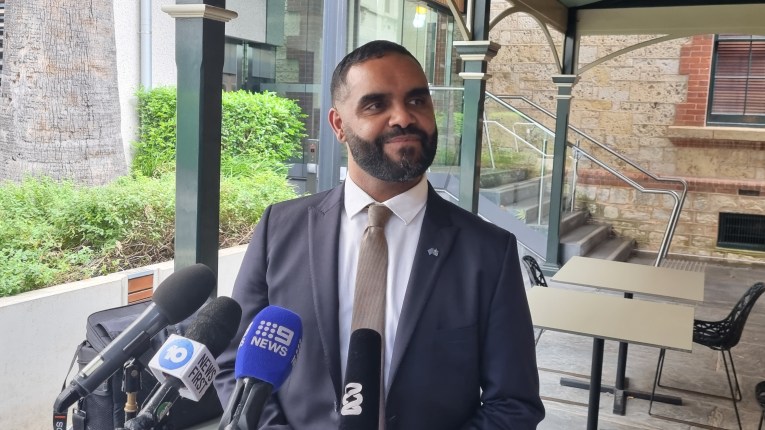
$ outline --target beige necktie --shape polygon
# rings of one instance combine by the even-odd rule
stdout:
[[[392,213],[387,206],[379,204],[373,204],[368,207],[368,225],[363,234],[359,253],[352,320],[352,332],[363,327],[377,331],[381,336],[381,353],[379,423],[378,428],[383,430],[385,426],[384,368],[385,364],[385,300],[387,284],[388,249],[384,231],[385,226]]]
[[[369,328],[379,332],[384,340],[385,314],[385,303],[388,255],[384,227],[392,213],[387,206],[379,204],[373,204],[368,207],[368,225],[363,234],[359,253],[351,329],[352,331],[361,328]]]

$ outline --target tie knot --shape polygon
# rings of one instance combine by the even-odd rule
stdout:
[[[368,208],[368,225],[372,227],[384,227],[392,214],[392,212],[387,206],[380,204],[371,204]]]

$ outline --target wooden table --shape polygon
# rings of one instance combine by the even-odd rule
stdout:
[[[634,300],[626,300],[616,296],[555,288],[535,287],[526,291],[534,327],[594,337],[591,370],[591,381],[589,385],[588,429],[597,430],[598,414],[600,399],[604,339],[614,340],[689,352],[692,348],[694,309],[690,306]]]
[[[704,273],[687,271],[644,265],[574,256],[550,280],[561,283],[624,292],[624,298],[631,299],[635,293],[676,300],[698,302],[703,301],[704,293]],[[626,401],[627,397],[648,398],[650,393],[634,390],[629,390],[626,378],[626,367],[628,343],[622,342],[619,347],[616,380],[613,387],[607,387],[606,390],[614,393],[614,413],[624,415],[626,411]],[[586,389],[590,385],[563,377],[560,384]],[[681,404],[681,399],[674,396],[658,395],[654,400],[674,404]]]

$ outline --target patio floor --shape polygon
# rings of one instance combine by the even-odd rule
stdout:
[[[547,412],[546,418],[539,426],[539,430],[586,429],[588,391],[559,385],[560,378],[576,374],[586,376],[590,372],[592,338],[545,330],[537,346],[537,359],[540,372],[541,392]],[[614,396],[606,392],[601,395],[599,429],[738,429],[732,401],[661,388],[656,392],[682,397],[683,405],[654,404],[653,412],[667,417],[648,416],[648,400],[629,398],[625,417],[612,413]],[[663,265],[679,269],[705,271],[705,301],[696,307],[696,319],[719,320],[725,317],[747,289],[756,282],[765,280],[765,265],[727,265],[668,259]],[[754,386],[765,379],[765,297],[761,297],[750,314],[740,342],[732,351],[744,399],[738,403],[743,429],[756,429],[762,412],[754,397]],[[694,343],[693,353],[667,351],[662,384],[722,394],[730,393],[720,353]],[[631,388],[651,392],[659,352],[658,348],[630,345],[626,374]],[[603,367],[603,384],[612,385],[615,377],[618,343],[606,340]],[[653,265],[652,258],[634,257],[630,262]],[[600,294],[619,294],[601,290]],[[636,295],[638,299],[657,300]],[[551,282],[550,287],[562,287]]]

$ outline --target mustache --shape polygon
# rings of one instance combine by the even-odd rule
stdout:
[[[381,146],[385,144],[389,140],[396,137],[408,135],[413,135],[417,136],[422,144],[425,144],[428,140],[429,136],[425,131],[418,127],[414,125],[410,125],[404,128],[398,126],[394,126],[393,130],[392,130],[381,135],[376,139],[376,143]]]

